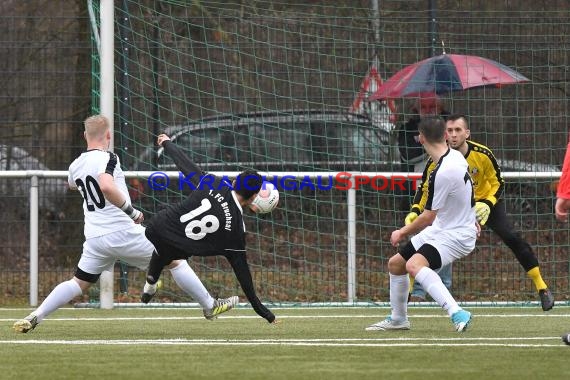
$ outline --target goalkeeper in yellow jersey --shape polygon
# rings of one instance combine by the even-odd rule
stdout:
[[[466,159],[469,166],[469,171],[473,181],[476,203],[475,207],[477,220],[481,226],[486,225],[494,231],[512,251],[519,262],[533,282],[539,294],[542,308],[546,312],[554,307],[554,297],[540,274],[539,263],[537,258],[529,244],[515,230],[507,216],[505,204],[502,198],[504,187],[504,182],[497,162],[491,150],[484,145],[468,140],[470,133],[467,118],[463,115],[452,115],[447,118],[447,125],[448,143],[450,147],[461,152]],[[405,220],[413,220],[423,211],[427,197],[426,187],[429,174],[436,166],[430,159],[426,165],[422,178],[422,186],[417,190],[411,210]]]

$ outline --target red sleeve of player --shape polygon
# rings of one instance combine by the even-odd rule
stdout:
[[[569,141],[567,148],[564,161],[561,178],[558,185],[557,194],[557,198],[570,199],[570,143]]]

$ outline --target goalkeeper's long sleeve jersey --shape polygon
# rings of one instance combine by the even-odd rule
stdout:
[[[503,194],[504,188],[504,183],[498,163],[491,150],[487,147],[481,144],[467,140],[468,150],[465,157],[469,166],[469,172],[472,178],[474,190],[475,201],[487,203],[491,208],[496,204]],[[422,175],[422,185],[417,189],[411,209],[419,214],[424,210],[427,199],[427,189],[429,176],[434,169],[436,164],[429,158]]]

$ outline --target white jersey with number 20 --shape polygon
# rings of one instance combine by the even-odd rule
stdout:
[[[83,207],[85,219],[84,233],[86,239],[105,235],[114,232],[131,228],[136,224],[122,210],[106,200],[100,188],[99,182],[99,175],[105,173],[113,175],[115,184],[130,204],[130,199],[123,172],[120,166],[119,159],[114,153],[100,150],[90,150],[83,153],[70,164],[68,181],[71,188],[78,188],[83,198]]]

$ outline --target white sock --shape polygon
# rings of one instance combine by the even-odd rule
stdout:
[[[73,279],[61,283],[55,287],[41,304],[32,314],[36,315],[39,323],[47,316],[56,310],[82,294],[81,286]]]
[[[392,320],[396,320],[399,321],[403,320],[407,320],[407,303],[410,283],[408,274],[402,275],[397,275],[389,274],[390,278],[390,294],[391,316]]]
[[[147,282],[145,282],[145,284],[143,288],[143,292],[148,294],[153,295],[156,293],[158,285],[156,284],[151,284]]]
[[[428,267],[424,267],[416,274],[415,278],[437,303],[447,312],[449,316],[461,309],[449,291],[445,286],[437,273]]]
[[[174,280],[181,289],[188,294],[195,300],[205,309],[209,309],[213,307],[214,303],[214,298],[209,293],[195,273],[186,261],[183,260],[178,266],[170,270]]]

